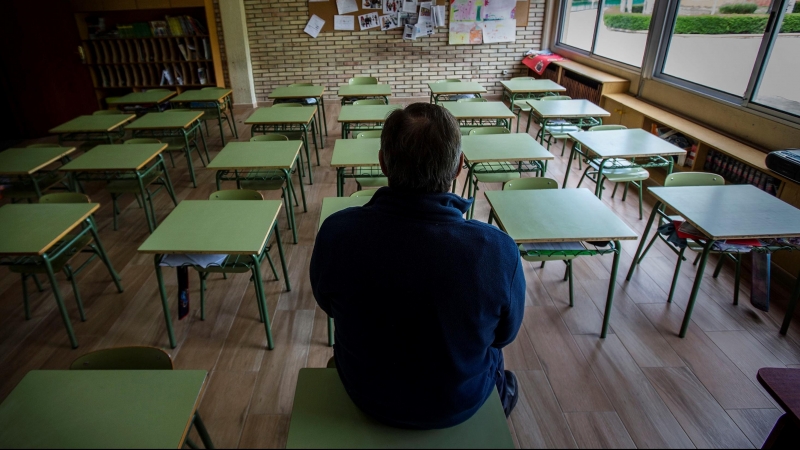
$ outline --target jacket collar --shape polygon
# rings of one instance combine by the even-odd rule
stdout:
[[[392,215],[433,222],[455,222],[464,221],[463,215],[468,211],[473,202],[473,199],[466,199],[451,193],[429,194],[410,193],[391,189],[390,187],[383,187],[377,191],[369,202],[364,206],[378,212]]]

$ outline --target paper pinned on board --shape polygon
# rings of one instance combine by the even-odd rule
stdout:
[[[516,19],[508,19],[506,20],[499,20],[479,22],[482,28],[483,34],[483,43],[490,44],[490,43],[511,42],[515,42],[516,32]]]
[[[336,0],[337,7],[339,15],[342,15],[358,11],[358,5],[355,0]]]
[[[381,30],[386,31],[391,29],[398,28],[401,26],[397,15],[393,14],[387,14],[389,15],[380,16],[381,26]]]
[[[445,15],[446,13],[444,5],[435,5],[432,10],[433,14],[433,22],[436,27],[445,27]]]
[[[396,15],[402,8],[402,3],[401,5],[402,0],[383,0],[382,4],[382,8],[384,15]]]
[[[334,15],[334,30],[355,30],[355,17],[347,15]]]
[[[363,30],[380,27],[381,25],[378,14],[374,12],[358,16],[358,18],[360,25],[360,29]]]
[[[304,32],[308,34],[314,38],[317,38],[322,28],[326,21],[316,15],[312,15],[307,24],[304,30]]]
[[[517,0],[492,0],[487,2],[480,11],[481,16],[483,21],[515,19],[516,7]]]
[[[403,39],[408,40],[415,40],[416,38],[416,26],[412,24],[413,25],[405,25],[404,29],[403,38]]]
[[[418,3],[417,0],[403,0],[402,6],[402,12],[411,13],[416,13],[417,11],[417,7]]]

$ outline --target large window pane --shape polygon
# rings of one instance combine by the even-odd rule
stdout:
[[[598,30],[594,53],[601,56],[635,66],[640,68],[644,54],[650,21],[655,0],[606,0],[603,5],[602,18]]]
[[[800,22],[797,18],[798,14],[789,17],[790,10],[784,18],[783,25],[779,28],[780,32],[776,38],[770,57],[755,95],[753,101],[781,111],[800,116],[800,85],[798,81],[800,74],[800,35],[795,27],[800,28]]]
[[[751,0],[756,8],[753,14],[725,14],[727,3],[741,3],[741,0],[681,0],[676,21],[662,73],[738,96],[744,96],[763,36],[768,17],[767,6],[760,6]]]
[[[561,34],[560,42],[567,45],[589,51],[591,51],[597,17],[597,11],[600,1],[598,0],[567,0],[564,13]]]

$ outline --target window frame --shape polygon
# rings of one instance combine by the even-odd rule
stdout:
[[[742,96],[736,95],[676,77],[663,72],[672,38],[681,0],[655,0],[643,58],[640,66],[635,66],[598,55],[595,51],[601,16],[606,0],[599,0],[594,32],[590,52],[561,42],[568,1],[560,0],[553,42],[553,49],[566,53],[574,53],[598,62],[628,71],[641,77],[642,80],[653,80],[712,99],[751,113],[794,125],[800,124],[800,115],[777,109],[757,102],[756,97],[786,13],[787,0],[772,0],[767,11],[769,17],[745,92]],[[640,91],[645,83],[640,83]]]

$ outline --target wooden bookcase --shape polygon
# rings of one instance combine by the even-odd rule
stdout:
[[[225,86],[212,0],[72,0],[72,5],[82,45],[83,59],[93,83],[100,106],[105,107],[104,98],[123,95],[129,92],[158,88],[174,89],[179,92],[210,86]],[[88,19],[103,17],[106,29],[113,29],[118,25],[155,21],[164,21],[166,16],[188,16],[192,17],[205,27],[207,34],[185,36],[90,38]],[[164,69],[170,72],[173,81],[161,83]],[[181,80],[176,76],[181,73]],[[181,49],[187,52],[186,57]]]
[[[576,99],[585,99],[599,105],[603,95],[627,92],[630,85],[629,80],[611,75],[573,61],[564,60],[551,62],[540,77],[550,79],[567,89],[564,94]],[[534,71],[528,70],[531,76],[539,77]]]

